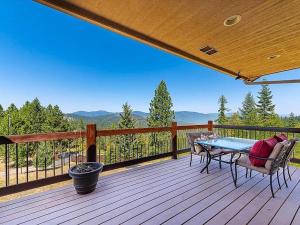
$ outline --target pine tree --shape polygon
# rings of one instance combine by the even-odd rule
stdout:
[[[65,118],[63,113],[56,104],[54,107],[50,104],[45,110],[45,121],[43,125],[43,131],[46,132],[54,132],[67,131],[70,126]]]
[[[119,146],[121,154],[123,157],[123,159],[129,159],[130,157],[130,153],[133,149],[137,143],[137,140],[136,135],[132,134],[128,134],[126,135],[122,135],[118,138],[117,142]],[[133,118],[131,106],[126,102],[122,107],[123,109],[122,113],[120,115],[120,119],[118,123],[118,128],[121,129],[135,128],[136,120]]]
[[[240,116],[238,112],[234,113],[228,118],[228,124],[233,125],[241,125],[242,123],[241,118],[240,120]]]
[[[242,122],[245,125],[257,125],[258,122],[256,104],[253,96],[249,91],[245,97],[245,98],[242,104],[242,108],[240,109],[239,109]]]
[[[161,81],[157,88],[156,88],[154,97],[151,101],[149,111],[149,115],[147,118],[147,123],[148,127],[163,127],[170,126],[175,119],[175,114],[172,109],[173,105],[170,94],[167,89],[166,81]],[[151,154],[156,154],[156,149],[161,149],[168,145],[167,139],[170,140],[169,133],[165,132],[155,133],[150,135],[150,141],[149,139],[150,145],[154,148],[151,150]]]
[[[268,85],[262,85],[262,89],[261,90],[258,94],[258,98],[259,100],[257,104],[257,109],[259,117],[263,125],[272,124],[272,121],[270,120],[274,119],[274,114],[275,106],[272,102],[272,93]]]
[[[287,126],[292,128],[296,127],[297,123],[297,120],[293,112],[291,112],[288,118],[287,122]]]
[[[170,126],[173,121],[174,121],[175,117],[174,111],[172,109],[173,105],[170,94],[169,93],[165,81],[161,81],[159,85],[156,89],[155,91],[155,95],[150,104],[149,112],[150,111],[147,121],[148,127],[161,127]]]
[[[223,95],[219,98],[218,103],[220,104],[219,106],[218,113],[218,117],[216,121],[217,123],[223,125],[221,124],[226,124],[228,120],[227,121],[226,112],[229,111],[226,107],[227,102],[228,104],[226,97]]]
[[[2,119],[4,115],[4,110],[1,104],[0,105],[0,119]]]

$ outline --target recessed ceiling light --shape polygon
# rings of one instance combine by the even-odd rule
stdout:
[[[224,20],[224,26],[233,26],[240,22],[242,17],[239,15],[235,15],[231,16]]]
[[[273,54],[275,55],[272,55],[266,58],[269,60],[275,59],[280,57],[282,55],[277,54]]]

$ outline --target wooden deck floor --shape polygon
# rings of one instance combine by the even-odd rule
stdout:
[[[146,166],[133,168],[127,171],[100,178],[96,191],[83,197],[74,193],[73,187],[69,186],[0,204],[0,224],[7,224],[92,224],[125,224],[129,225],[142,224],[230,224],[234,225],[249,224],[276,224],[280,225],[291,224],[300,224],[300,169],[291,168],[292,180],[288,182],[289,188],[283,187],[280,191],[275,179],[274,184],[276,192],[276,197],[272,199],[269,187],[269,178],[253,172],[252,179],[246,178],[244,169],[239,169],[239,188],[235,189],[232,180],[229,166],[225,164],[221,170],[215,161],[210,167],[210,174],[199,174],[200,169],[203,165],[199,165],[199,160],[194,160],[192,167],[189,167],[189,158],[185,157],[177,160],[171,160]]]

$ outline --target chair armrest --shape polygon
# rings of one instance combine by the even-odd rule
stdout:
[[[274,161],[275,159],[274,158],[270,158],[260,157],[249,154],[248,155],[249,157],[257,159],[266,160]]]

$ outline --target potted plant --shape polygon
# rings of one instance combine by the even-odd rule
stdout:
[[[99,174],[102,170],[103,168],[103,164],[96,162],[88,162],[80,164],[79,164],[70,168],[69,171],[69,176],[73,178],[73,182],[75,189],[78,194],[85,194],[93,192],[95,190],[98,180]]]

